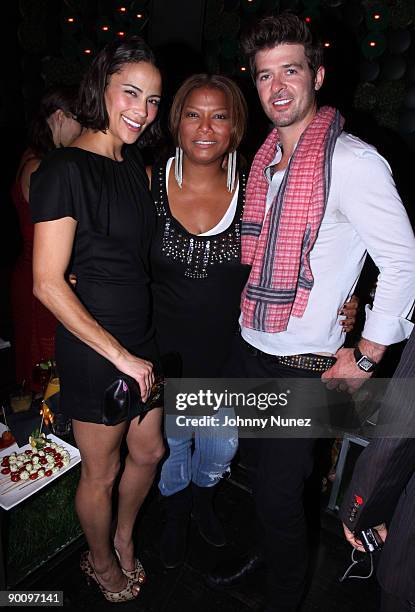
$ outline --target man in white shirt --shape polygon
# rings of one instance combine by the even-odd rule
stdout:
[[[321,377],[328,388],[354,392],[370,377],[389,345],[409,337],[413,326],[410,321],[415,295],[415,239],[407,216],[395,187],[389,166],[373,147],[342,131],[342,117],[332,108],[317,109],[316,93],[323,84],[322,48],[313,41],[306,24],[291,13],[262,19],[242,42],[248,57],[262,107],[275,128],[255,158],[247,188],[247,201],[242,232],[242,260],[253,268],[242,298],[241,336],[237,339],[227,376],[257,378]],[[313,466],[314,439],[254,439],[257,467],[254,485],[254,497],[269,580],[267,611],[292,612],[297,609],[303,592],[307,562],[306,532],[303,507],[303,485]],[[352,294],[368,251],[380,271],[373,307],[366,310],[366,320],[362,336],[355,349],[343,348],[344,336],[338,321],[339,308]],[[211,574],[208,579],[215,585],[229,585],[258,566],[258,558],[251,558],[244,564]],[[314,162],[307,149],[314,141],[309,136],[313,128],[323,144],[316,149],[322,160]],[[302,243],[291,248],[290,228],[301,233]],[[311,167],[310,173],[303,172],[299,160]],[[276,142],[269,157],[273,136]],[[290,210],[301,211],[290,216]],[[261,164],[268,154],[268,163]]]

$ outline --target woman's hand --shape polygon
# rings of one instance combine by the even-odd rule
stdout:
[[[352,295],[349,301],[345,303],[341,309],[340,309],[338,314],[346,317],[340,321],[340,324],[343,328],[346,333],[351,332],[355,326],[357,314],[359,303],[359,299],[356,295]]]
[[[134,356],[127,352],[124,352],[114,365],[122,372],[134,378],[140,387],[142,401],[145,402],[149,397],[154,381],[153,365],[149,361]]]

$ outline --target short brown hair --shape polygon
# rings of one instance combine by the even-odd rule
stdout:
[[[112,75],[121,71],[125,64],[146,62],[157,68],[155,57],[152,51],[144,40],[139,36],[135,35],[124,39],[111,41],[99,52],[90,65],[82,80],[79,93],[77,119],[83,127],[97,131],[106,131],[109,126],[109,119],[105,103],[105,91]],[[156,118],[136,144],[141,147],[152,143],[160,138],[161,132],[158,118]]]
[[[242,140],[246,129],[247,115],[247,105],[244,97],[240,89],[236,83],[227,77],[220,75],[211,75],[202,73],[191,76],[184,81],[178,90],[174,98],[171,108],[169,118],[169,127],[174,140],[177,146],[179,139],[179,128],[184,106],[188,97],[193,90],[205,87],[220,90],[224,93],[230,104],[230,117],[232,125],[230,143],[230,151],[236,150]]]
[[[315,75],[318,69],[323,63],[323,48],[320,42],[315,40],[312,33],[303,20],[293,13],[288,12],[284,12],[278,15],[264,17],[257,22],[250,31],[243,36],[241,40],[241,46],[249,61],[251,72],[254,78],[256,74],[255,57],[258,52],[265,49],[270,49],[282,44],[299,44],[304,46],[304,51],[310,68]]]

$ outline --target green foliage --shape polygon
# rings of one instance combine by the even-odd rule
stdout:
[[[22,19],[19,30],[19,38],[26,53],[42,58],[42,74],[47,86],[78,83],[83,72],[97,50],[106,42],[118,36],[118,32],[145,34],[149,16],[149,0],[126,0],[122,4],[128,10],[120,12],[121,2],[110,3],[105,0],[18,0]],[[317,27],[327,11],[335,11],[340,20],[354,5],[357,12],[364,13],[365,19],[345,20],[361,49],[362,59],[385,58],[389,33],[399,29],[415,30],[415,0],[357,0],[353,3],[347,0],[206,0],[203,53],[208,70],[230,75],[242,74],[240,70],[245,63],[238,50],[238,39],[241,28],[265,13],[280,11],[289,7],[303,17],[310,16]],[[382,83],[382,70],[373,80],[375,90],[362,84],[356,93],[355,99],[356,109],[372,109],[380,124],[389,127],[398,123],[397,118],[401,108],[405,77]],[[379,97],[380,86],[386,88],[387,106]],[[59,49],[53,47],[52,40],[59,41]],[[57,38],[55,28],[60,28],[61,32]]]
[[[399,81],[386,81],[378,84],[366,83],[360,84],[357,89],[354,99],[354,105],[357,110],[374,114],[376,120],[378,124],[386,128],[396,130],[399,123],[399,116],[405,93],[405,83],[400,79]]]
[[[391,129],[397,129],[399,122],[399,116],[405,93],[405,84],[402,79],[398,81],[387,81],[379,84],[378,89],[378,100],[377,107],[375,110],[375,117],[378,123],[384,127]]]
[[[26,575],[35,569],[59,550],[79,536],[82,532],[74,509],[74,499],[81,468],[77,466],[30,498],[8,512],[7,549],[6,553],[8,581],[10,586],[15,584]]]
[[[400,28],[404,28],[411,24],[415,24],[415,2],[412,0],[390,0],[390,23],[391,27],[396,29]]]

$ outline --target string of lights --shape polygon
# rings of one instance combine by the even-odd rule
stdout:
[[[209,71],[250,79],[247,63],[239,48],[239,35],[257,16],[289,9],[302,16],[311,28],[319,32],[327,54],[341,53],[332,24],[343,29],[360,52],[359,81],[354,100],[356,110],[370,111],[380,125],[397,130],[415,142],[415,1],[409,0],[206,0],[202,50],[206,66]],[[75,81],[99,48],[111,39],[137,33],[146,37],[151,15],[151,0],[127,0],[116,2],[109,0],[20,0],[22,21],[19,32],[21,43],[27,54],[40,58],[40,72],[45,80],[50,82]],[[57,25],[59,21],[60,32],[52,31]],[[178,10],[178,18],[185,18]],[[56,19],[51,19],[51,9]],[[33,69],[33,61],[27,64]]]

